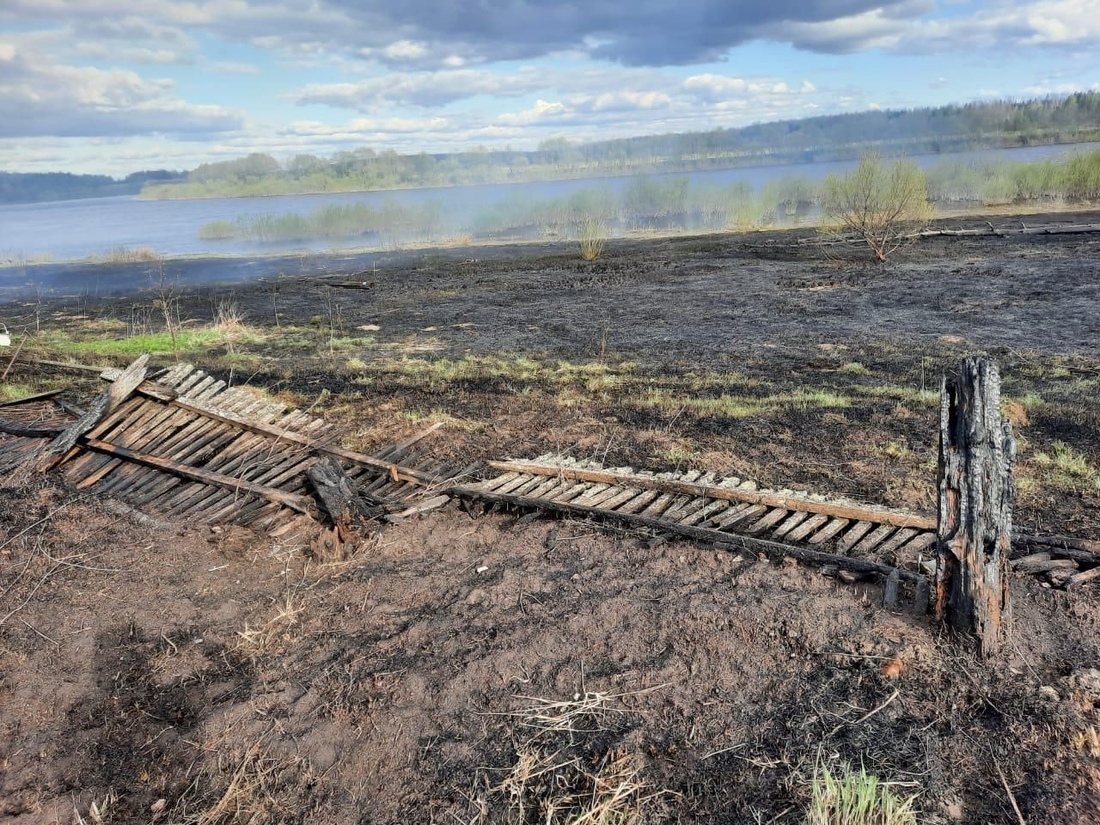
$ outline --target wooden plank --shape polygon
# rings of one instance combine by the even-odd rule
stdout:
[[[623,514],[631,514],[641,510],[648,506],[651,502],[659,496],[658,490],[647,489],[649,490],[643,490],[624,503],[617,507],[616,511]]]
[[[38,393],[15,399],[0,401],[0,407],[4,407],[20,405],[32,402],[51,398],[63,392],[65,388],[61,388]]]
[[[866,534],[872,530],[875,525],[869,521],[859,521],[846,530],[838,539],[837,548],[837,552],[847,555],[851,554],[851,550]]]
[[[95,400],[86,414],[80,417],[55,438],[43,451],[37,463],[37,469],[44,472],[60,463],[79,438],[98,424],[103,417],[113,411],[134,392],[144,379],[149,356],[145,353],[126,368],[104,393]]]
[[[753,504],[745,502],[740,507],[732,508],[714,523],[713,529],[728,532],[739,524],[745,523],[758,518],[770,510],[769,506],[762,504]]]
[[[609,471],[545,465],[531,462],[511,461],[489,461],[488,466],[502,472],[513,471],[546,475],[558,474],[581,481],[600,482],[692,495],[697,495],[758,504],[813,513],[820,513],[856,521],[865,520],[902,527],[936,528],[936,521],[928,517],[866,507],[819,501],[776,493],[709,485],[699,485],[677,481]]]
[[[0,419],[0,432],[6,433],[10,435],[28,438],[51,438],[55,437],[62,432],[64,428],[60,427],[47,427],[27,425],[20,422],[8,421]]]
[[[622,496],[626,491],[614,486],[599,485],[604,489],[593,495],[591,492],[586,494],[587,498],[586,504],[592,506],[607,507],[609,502]]]
[[[656,518],[662,514],[678,497],[671,493],[662,493],[647,506],[639,512],[639,515],[648,518]]]
[[[681,523],[688,526],[695,525],[700,525],[730,508],[731,503],[724,500],[711,500],[706,503],[705,506],[691,513],[680,521]]]
[[[1067,582],[1067,586],[1076,586],[1100,579],[1100,566],[1079,572],[1069,577]]]
[[[649,518],[637,515],[621,516],[603,509],[572,504],[568,502],[555,502],[551,508],[567,513],[589,517],[610,518],[666,532],[671,532],[706,542],[727,550],[761,552],[780,556],[787,555],[806,561],[822,564],[830,564],[865,575],[874,575],[884,580],[896,571],[899,580],[918,587],[927,585],[927,579],[923,575],[866,560],[825,553],[750,536],[733,536],[716,530],[665,522],[657,518]],[[497,501],[524,508],[542,509],[546,507],[545,501],[504,494],[480,494],[472,490],[466,491],[454,487],[451,492],[460,496],[472,496]]]
[[[202,404],[197,404],[187,399],[178,398],[169,403],[256,433],[272,436],[278,441],[297,444],[319,452],[393,473],[407,481],[435,483],[443,480],[412,469],[375,458],[371,456],[324,443],[298,433],[262,423],[250,421],[237,416],[221,413]]]
[[[669,520],[674,520],[680,523],[684,523],[694,515],[705,508],[710,501],[703,497],[690,497],[682,505],[672,508],[665,512],[664,517]]]
[[[899,548],[896,553],[899,557],[903,555],[919,555],[931,547],[936,543],[937,537],[935,533],[923,532],[918,534]]]
[[[520,473],[511,472],[485,480],[476,485],[476,489],[485,492],[491,492],[502,486],[508,482],[520,476]]]
[[[919,532],[911,528],[899,528],[897,532],[886,541],[878,550],[879,555],[884,555],[892,553],[907,542]]]
[[[831,539],[838,533],[845,528],[851,523],[849,519],[841,518],[832,518],[827,524],[808,538],[807,542],[812,545],[821,544]]]
[[[771,533],[771,538],[775,540],[780,540],[794,528],[804,521],[810,518],[811,514],[799,511],[796,511],[791,513]]]
[[[309,514],[312,510],[312,500],[308,497],[289,494],[279,490],[239,479],[180,464],[155,456],[135,452],[104,442],[92,439],[84,442],[88,448],[104,452],[205,484],[211,484],[229,490],[242,490],[277,502],[300,512]]]
[[[822,526],[829,520],[829,516],[822,514],[809,514],[809,518],[799,524],[784,536],[785,541],[790,542],[797,542],[802,540]]]
[[[865,536],[848,552],[852,555],[866,555],[875,551],[878,546],[889,537],[892,532],[896,529],[891,525],[879,525],[873,529]]]
[[[772,508],[759,519],[741,530],[743,532],[749,535],[758,535],[763,533],[775,525],[789,515],[789,511],[781,508]]]

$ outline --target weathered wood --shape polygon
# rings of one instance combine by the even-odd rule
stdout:
[[[1078,570],[1078,566],[1077,562],[1071,559],[1057,559],[1050,558],[1043,560],[1026,561],[1014,566],[1015,572],[1035,574],[1057,570],[1068,570],[1072,572]]]
[[[1053,557],[1070,558],[1082,563],[1100,565],[1100,542],[1061,536],[1038,536],[1016,533],[1013,537],[1013,554],[1044,551],[1049,552]]]
[[[1010,423],[1002,420],[1000,412],[1000,380],[997,366],[990,358],[965,358],[957,374],[944,378],[941,389],[939,472],[939,524],[937,534],[936,588],[933,607],[936,618],[955,629],[975,636],[981,656],[988,658],[998,655],[1007,644],[1012,626],[1008,568],[1011,545],[1013,489],[1012,472],[1015,444]]]
[[[628,514],[557,500],[550,502],[543,499],[500,493],[485,493],[475,489],[458,486],[447,490],[448,494],[460,497],[474,497],[500,502],[523,509],[540,510],[549,509],[571,514],[604,519],[615,519],[668,533],[674,533],[711,544],[725,550],[760,552],[775,556],[788,556],[814,564],[831,564],[845,570],[886,580],[895,570],[900,581],[920,589],[927,586],[927,579],[923,575],[866,560],[817,551],[750,536],[734,535],[715,529],[686,525],[650,517]]]
[[[360,492],[356,483],[348,477],[338,462],[331,458],[323,458],[311,464],[306,473],[324,509],[329,515],[335,525],[344,528],[354,519],[359,518],[369,520],[385,515],[388,509],[377,499],[366,496]]]
[[[1072,586],[1084,584],[1100,578],[1100,566],[1079,572],[1071,576],[1067,582],[1067,586]]]
[[[0,432],[16,436],[30,438],[52,438],[58,435],[63,429],[59,427],[47,427],[28,425],[20,422],[16,422],[0,419]]]
[[[84,442],[86,447],[180,476],[187,479],[221,487],[228,490],[250,493],[279,503],[297,511],[308,514],[313,512],[313,503],[310,498],[286,492],[233,477],[174,462],[160,457],[136,452],[102,441],[91,439]]]
[[[317,452],[351,461],[378,469],[383,469],[395,475],[398,479],[414,483],[433,483],[441,481],[439,478],[368,455],[327,444],[296,432],[273,425],[263,424],[213,409],[209,406],[179,397],[169,402],[174,406],[256,433],[273,437],[277,441],[301,445]],[[142,387],[138,390],[145,395],[146,389]]]
[[[900,575],[896,567],[887,577],[884,588],[883,601],[883,606],[887,609],[896,609],[898,601],[898,592],[900,580]]]
[[[846,505],[775,493],[686,482],[610,471],[538,464],[533,462],[509,461],[489,461],[488,466],[503,473],[513,472],[554,476],[582,481],[599,482],[620,486],[743,502],[813,513],[820,513],[856,521],[869,521],[901,527],[913,527],[932,530],[936,528],[936,520],[927,517],[852,505]]]
[[[43,450],[38,462],[38,470],[45,471],[60,463],[79,438],[93,428],[107,415],[113,411],[134,392],[144,379],[149,356],[145,353],[120,373],[108,389],[95,400],[87,412],[63,431]]]
[[[15,399],[0,401],[0,407],[14,406],[32,402],[52,398],[65,390],[60,388],[30,395]]]

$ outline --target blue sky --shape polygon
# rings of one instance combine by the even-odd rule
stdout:
[[[578,140],[725,127],[872,108],[904,108],[992,98],[1022,98],[1100,88],[1100,0],[1038,0],[1034,2],[920,0],[392,0],[0,0],[0,170],[96,172],[120,175],[147,168],[183,169],[260,150],[283,160],[301,152],[325,155],[354,147],[435,152],[482,146],[528,149],[551,137]]]

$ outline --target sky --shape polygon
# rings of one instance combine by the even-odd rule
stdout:
[[[185,169],[258,151],[285,160],[300,152],[326,156],[349,149],[443,152],[478,147],[532,149],[547,138],[592,139],[709,129],[875,108],[908,108],[995,98],[1020,99],[1100,88],[1100,0],[589,0],[0,0],[0,171],[126,174],[143,169]]]

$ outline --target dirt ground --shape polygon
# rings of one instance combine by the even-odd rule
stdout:
[[[916,799],[920,823],[1100,823],[1100,584],[1059,591],[1027,576],[1013,579],[1014,641],[1006,661],[978,662],[965,642],[945,636],[917,606],[884,611],[878,584],[843,585],[812,567],[730,554],[664,537],[515,513],[470,514],[454,507],[382,530],[347,562],[319,565],[300,547],[240,528],[148,522],[48,478],[17,472],[0,482],[0,821],[18,823],[565,823],[561,811],[619,787],[634,818],[605,822],[801,823],[815,768],[860,765]],[[476,248],[351,259],[265,260],[252,283],[211,283],[212,262],[176,263],[185,318],[210,317],[214,300],[229,297],[266,337],[250,351],[216,354],[204,368],[264,387],[341,424],[349,446],[368,449],[445,421],[423,450],[444,457],[530,456],[549,450],[659,470],[691,467],[928,512],[932,506],[939,375],[966,354],[987,352],[999,361],[1020,441],[1018,527],[1099,539],[1100,235],[947,237],[924,240],[885,265],[799,241],[809,232],[619,241],[591,264],[565,246]],[[141,297],[63,289],[0,307],[11,323],[77,329],[91,317],[124,319]],[[760,402],[751,416],[731,411],[730,396]],[[309,352],[294,341],[312,329]]]

